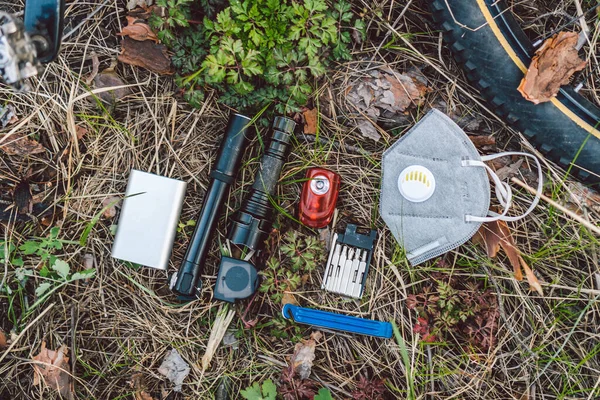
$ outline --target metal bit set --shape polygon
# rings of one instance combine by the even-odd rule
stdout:
[[[369,235],[364,235],[356,232],[358,226],[349,224],[344,234],[334,234],[333,241],[327,263],[323,279],[322,288],[330,292],[359,299],[362,295],[377,233],[375,230],[371,230]]]
[[[28,78],[34,76],[38,73],[37,66],[36,51],[34,45],[29,36],[25,31],[21,22],[9,14],[0,11],[0,78],[6,83],[12,85],[19,90],[27,88],[27,85],[23,81]]]

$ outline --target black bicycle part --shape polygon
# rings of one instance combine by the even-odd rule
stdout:
[[[434,20],[443,33],[445,42],[451,50],[456,60],[463,68],[469,81],[476,87],[493,111],[510,125],[523,133],[532,144],[549,159],[570,170],[571,174],[583,182],[596,187],[600,187],[600,109],[569,86],[563,87],[554,101],[536,105],[524,99],[517,89],[524,75],[523,68],[527,68],[535,51],[531,43],[504,1],[492,0],[429,0]]]
[[[64,0],[26,0],[24,12],[24,26],[26,31],[35,45],[39,62],[46,63],[53,61],[57,57],[61,42],[63,32]]]

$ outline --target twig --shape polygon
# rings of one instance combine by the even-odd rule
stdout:
[[[574,0],[578,16],[581,15],[580,19],[579,19],[582,31],[576,47],[578,50],[581,49],[586,42],[589,41],[588,37],[590,29],[586,21],[584,13],[579,0]]]
[[[10,352],[14,346],[15,346],[28,330],[31,326],[32,326],[44,316],[55,304],[56,303],[51,303],[48,307],[37,316],[34,320],[29,323],[17,337],[11,344],[8,348],[0,357],[0,364],[4,359]]]
[[[598,295],[588,303],[579,315],[577,319],[574,323],[571,329],[562,342],[562,343],[554,354],[550,358],[548,363],[544,367],[536,376],[532,383],[532,385],[536,383],[539,379],[547,370],[550,366],[558,357],[575,332],[579,324],[584,316],[587,312],[590,307],[600,298],[600,295]]]
[[[504,322],[506,327],[511,334],[513,339],[515,339],[518,343],[529,355],[533,356],[533,358],[538,359],[539,357],[530,347],[522,337],[520,333],[515,330],[508,316],[504,307],[504,302],[500,288],[499,284],[492,274],[488,267],[482,266],[489,278],[491,283],[495,290],[498,300],[498,310],[500,316]]]
[[[207,369],[210,363],[230,324],[235,314],[235,312],[226,305],[220,307],[212,327],[210,336],[206,347],[206,351],[201,361],[202,373]]]
[[[68,32],[67,33],[63,35],[62,40],[64,41],[73,34],[80,28],[96,14],[105,6],[108,4],[109,0],[105,0],[102,4],[97,7],[96,9],[86,16],[87,17],[83,20],[76,26]]]
[[[540,194],[540,198],[549,204],[562,212],[567,216],[572,219],[578,222],[590,230],[600,235],[600,227],[594,225],[580,216],[569,210],[565,207],[561,205],[549,198],[543,194]],[[520,186],[532,194],[536,196],[536,190],[532,188],[514,176],[511,180],[514,183]]]

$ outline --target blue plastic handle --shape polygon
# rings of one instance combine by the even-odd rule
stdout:
[[[292,318],[296,322],[329,329],[383,338],[392,338],[392,323],[366,319],[350,316],[309,308],[305,308],[290,304],[286,304],[283,308],[282,313],[285,319]]]

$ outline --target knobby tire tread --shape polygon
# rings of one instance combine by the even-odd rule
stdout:
[[[524,99],[517,89],[523,76],[522,72],[509,56],[489,26],[475,0],[429,0],[434,21],[443,33],[444,41],[451,51],[458,64],[462,66],[468,80],[477,89],[493,111],[503,120],[521,132],[542,153],[549,159],[567,169],[574,159],[575,161],[570,173],[583,182],[598,187],[600,182],[600,140],[589,133],[551,103],[534,104]],[[597,112],[597,108],[587,101],[582,96],[571,91],[570,96],[579,102],[579,106]],[[505,19],[512,19],[513,31],[518,24],[510,12],[502,14]],[[516,28],[518,37],[524,38],[525,34],[520,28]],[[480,27],[475,33],[460,24],[473,28]],[[575,109],[575,105],[567,102],[565,104],[569,109]],[[452,13],[448,10],[448,5],[452,8]],[[580,155],[575,157],[581,148]]]

